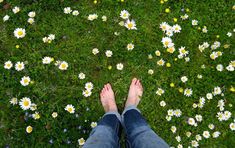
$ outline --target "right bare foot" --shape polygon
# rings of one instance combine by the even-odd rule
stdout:
[[[100,99],[103,107],[105,111],[106,112],[113,111],[117,112],[118,111],[115,100],[114,93],[110,84],[109,83],[105,85],[104,86],[100,94]]]
[[[141,97],[143,93],[143,88],[141,83],[139,79],[135,78],[133,78],[130,86],[129,91],[128,97],[125,105],[125,108],[129,106],[134,105],[137,107],[137,106],[139,103]]]

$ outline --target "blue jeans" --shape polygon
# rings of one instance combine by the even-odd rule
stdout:
[[[106,113],[98,123],[97,127],[94,128],[91,133],[89,137],[83,147],[84,148],[119,148],[120,146],[119,140],[121,132],[121,127],[122,125],[126,134],[126,147],[129,148],[169,148],[168,144],[155,133],[149,126],[146,121],[143,117],[138,109],[134,106],[128,106],[124,111],[121,117],[119,113],[115,112],[110,112]]]

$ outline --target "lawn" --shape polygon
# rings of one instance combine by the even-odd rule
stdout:
[[[94,0],[0,0],[0,34],[0,147],[23,147],[78,147],[82,146],[81,138],[87,139],[91,130],[103,115],[104,111],[99,100],[99,92],[107,82],[111,83],[115,93],[117,105],[122,113],[131,80],[134,76],[142,80],[144,91],[139,108],[154,131],[172,147],[210,147],[229,148],[235,145],[235,82],[234,70],[235,64],[235,3],[231,0],[149,0]],[[136,28],[128,20],[135,20]],[[131,15],[120,15],[121,11]]]

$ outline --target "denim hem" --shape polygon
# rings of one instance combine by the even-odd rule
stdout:
[[[110,111],[106,113],[103,115],[103,117],[107,115],[113,114],[116,115],[116,116],[120,122],[122,121],[121,118],[121,116],[118,112],[114,111]]]

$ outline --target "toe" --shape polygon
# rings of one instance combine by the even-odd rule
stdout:
[[[108,92],[109,88],[108,90],[108,85],[106,83],[105,87],[105,91],[106,89]]]
[[[107,86],[110,91],[112,89],[110,84],[108,82]]]
[[[138,85],[139,83],[139,79],[137,79],[135,83],[135,85]]]
[[[133,78],[132,80],[132,84],[135,84],[137,79],[138,78]]]

